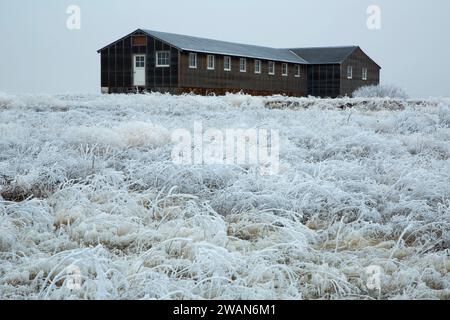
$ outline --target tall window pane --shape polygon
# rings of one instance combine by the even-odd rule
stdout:
[[[224,70],[227,71],[231,71],[231,57],[224,57]]]
[[[259,60],[255,60],[255,72],[256,74],[260,74],[261,72],[261,61]]]
[[[274,75],[275,73],[275,63],[273,62],[269,62],[269,73],[270,75]]]
[[[353,77],[353,70],[352,66],[348,66],[347,69],[347,77],[348,79],[352,79]]]
[[[240,71],[242,72],[246,72],[246,60],[245,58],[241,58],[240,61]]]
[[[301,75],[301,67],[298,65],[296,65],[296,71],[295,75],[296,77],[300,77]]]
[[[368,71],[367,68],[363,68],[362,71],[362,78],[363,80],[367,80],[368,75]]]
[[[282,65],[282,74],[283,76],[287,76],[288,74],[288,64],[284,63]]]
[[[189,67],[192,68],[197,68],[197,54],[195,53],[190,53],[189,58]]]
[[[216,69],[215,68],[215,56],[213,55],[208,55],[207,58],[207,69],[212,70]]]

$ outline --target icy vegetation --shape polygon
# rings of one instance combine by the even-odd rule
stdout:
[[[20,96],[0,95],[0,299],[405,299],[450,299],[450,112],[448,100],[339,99],[335,100],[234,95],[224,97],[176,96],[164,95]],[[263,176],[252,166],[177,166],[171,162],[171,131],[180,128],[192,129],[194,121],[202,121],[205,128],[257,128],[279,129],[281,137],[281,167],[278,175]]]
[[[408,98],[406,92],[402,89],[396,86],[390,85],[375,85],[371,86],[365,86],[358,89],[352,94],[356,98],[385,98],[404,99]]]

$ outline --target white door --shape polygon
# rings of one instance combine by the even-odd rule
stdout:
[[[145,86],[146,84],[146,71],[145,73],[146,67],[145,68],[146,60],[146,56],[144,55],[134,55],[133,64],[134,68],[133,69],[134,73],[133,80],[133,85],[136,86]]]

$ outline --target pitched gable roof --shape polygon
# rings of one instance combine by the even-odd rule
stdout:
[[[357,46],[344,46],[342,47],[326,47],[304,48],[299,48],[291,49],[291,51],[301,57],[305,60],[311,64],[340,64],[359,47]]]
[[[292,63],[299,64],[309,64],[305,60],[289,50],[290,49],[280,49],[268,47],[243,44],[209,39],[184,35],[163,32],[141,29],[139,29],[129,35],[131,35],[137,32],[142,32],[170,45],[180,50],[185,51],[225,55],[266,60]],[[105,48],[104,46],[99,52]]]
[[[147,34],[174,46],[181,50],[215,54],[227,55],[260,59],[286,62],[302,64],[308,64],[305,60],[293,53],[288,49],[279,49],[268,47],[259,46],[236,43],[216,40],[177,34],[156,31],[148,30],[141,30]]]
[[[340,64],[358,48],[358,46],[322,47],[283,49],[230,42],[197,37],[156,31],[143,29],[137,29],[137,30],[122,38],[98,50],[100,52],[115,43],[129,36],[139,33],[144,33],[178,49],[182,51],[189,51],[203,53],[216,54],[250,58],[273,61],[300,64]]]

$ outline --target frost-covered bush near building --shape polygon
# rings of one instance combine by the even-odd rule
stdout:
[[[178,96],[163,95],[17,96],[0,94],[0,299],[403,299],[450,299],[450,134],[448,100],[345,99],[325,100],[309,98],[263,97],[229,95],[224,97]],[[192,130],[195,121],[202,121],[204,128],[263,128],[279,130],[281,138],[280,171],[278,175],[262,176],[255,167],[210,165],[178,166],[171,162],[171,131],[181,128]],[[378,277],[379,288],[369,285],[372,276]],[[380,270],[375,276],[367,270]]]
[[[450,128],[450,108],[449,106],[445,104],[441,104],[440,110],[439,113],[439,122],[441,126],[445,127]]]
[[[353,97],[358,98],[385,98],[402,99],[406,99],[409,97],[403,89],[393,85],[373,85],[371,86],[366,86],[359,88],[353,93]]]

